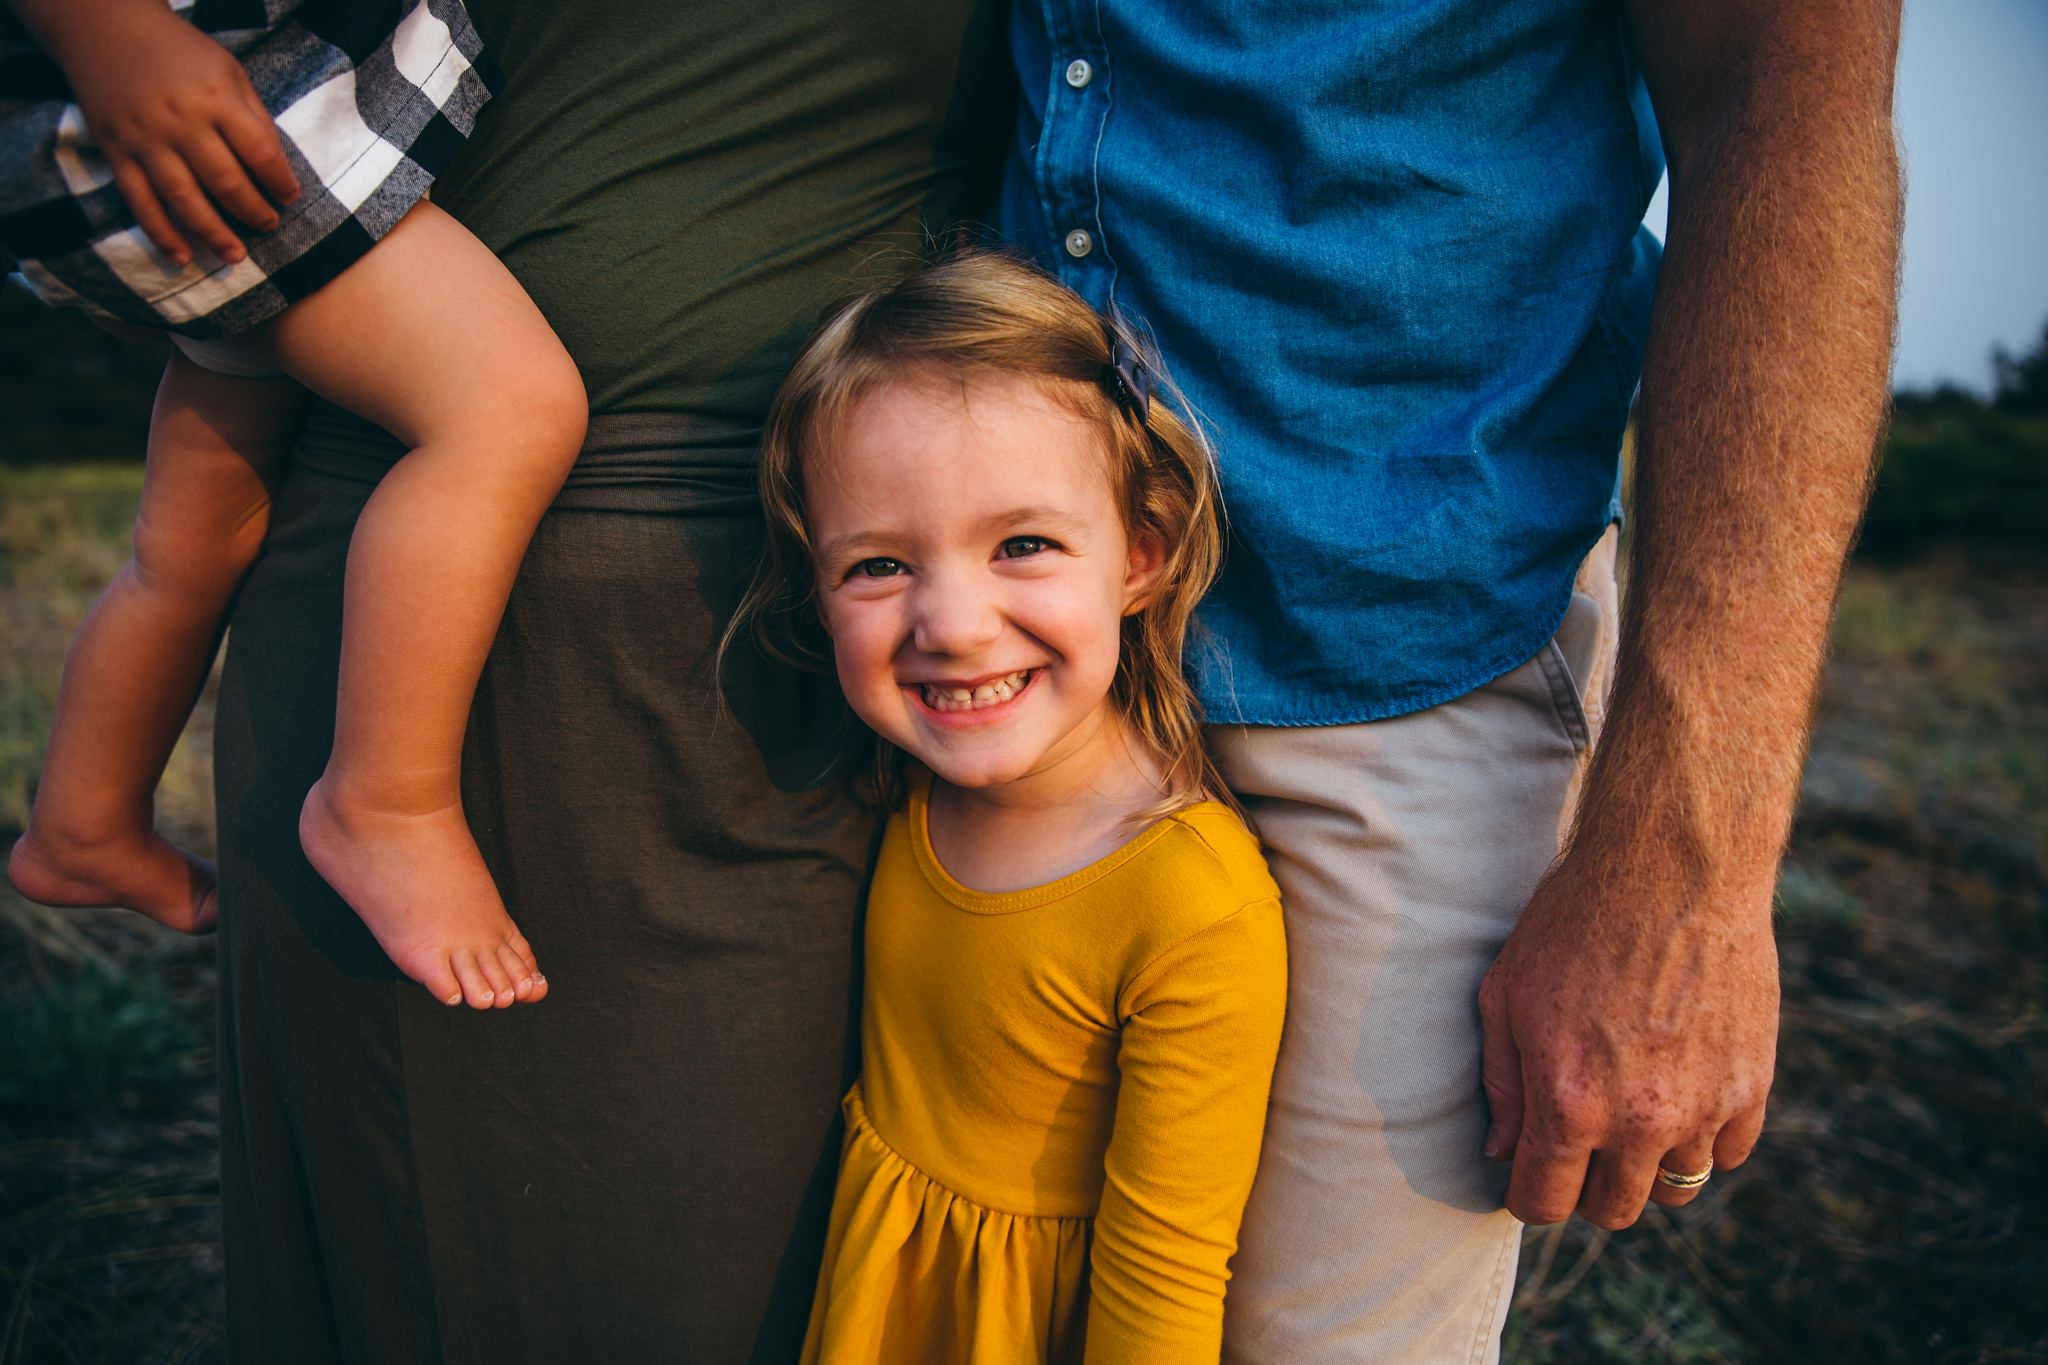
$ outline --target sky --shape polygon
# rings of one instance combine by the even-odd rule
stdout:
[[[2048,0],[1906,0],[1896,102],[1907,180],[1904,274],[1895,380],[1900,387],[1927,387],[1943,380],[1987,391],[1993,345],[2024,353],[2038,341],[2048,320]],[[1661,188],[1648,219],[1661,233],[1666,201]]]

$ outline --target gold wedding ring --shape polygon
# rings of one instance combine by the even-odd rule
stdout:
[[[1660,1164],[1656,1172],[1656,1180],[1663,1185],[1680,1190],[1694,1190],[1706,1184],[1714,1170],[1710,1159],[1706,1167],[1696,1172],[1690,1173],[1673,1172]]]

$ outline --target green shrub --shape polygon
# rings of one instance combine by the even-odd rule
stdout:
[[[1642,1265],[1635,1254],[1601,1255],[1568,1293],[1545,1296],[1542,1305],[1522,1306],[1510,1314],[1502,1341],[1501,1365],[1743,1365],[1757,1354],[1726,1322],[1709,1298],[1671,1274],[1671,1267]],[[1593,1235],[1576,1225],[1568,1235],[1574,1243],[1585,1243]]]
[[[2002,412],[1961,395],[1938,395],[1923,400],[1903,395],[1893,420],[1860,544],[1860,553],[1879,560],[1903,559],[1942,545],[2001,550],[2036,550],[2048,536],[2048,419]]]
[[[116,1118],[137,1119],[185,1104],[205,1063],[204,1042],[188,1008],[178,1003],[154,975],[143,969],[116,971],[89,965],[44,985],[19,988],[0,1000],[0,1128],[16,1132],[75,1130],[80,1123]]]

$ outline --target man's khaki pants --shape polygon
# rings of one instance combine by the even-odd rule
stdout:
[[[1418,713],[1365,724],[1303,728],[1211,726],[1209,741],[1225,777],[1253,816],[1284,900],[1291,991],[1261,1160],[1227,1294],[1225,1360],[1233,1365],[1333,1365],[1338,1362],[1493,1362],[1512,1292],[1520,1225],[1502,1206],[1507,1170],[1480,1154],[1488,1117],[1481,1087],[1477,987],[1560,845],[1599,725],[1616,642],[1615,533],[1611,528],[1584,562],[1563,626],[1534,659],[1467,695]]]

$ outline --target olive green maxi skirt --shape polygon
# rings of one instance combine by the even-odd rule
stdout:
[[[552,986],[544,1003],[482,1013],[442,1006],[397,972],[299,852],[296,815],[331,743],[345,552],[356,514],[398,449],[372,428],[325,407],[314,415],[276,502],[268,546],[234,609],[216,736],[222,879],[220,1036],[222,1159],[230,1344],[238,1362],[707,1362],[794,1359],[805,1327],[836,1157],[838,1101],[855,1072],[857,907],[878,826],[832,773],[856,741],[830,681],[795,677],[744,653],[715,678],[712,653],[760,542],[748,451],[679,458],[688,436],[663,419],[596,419],[586,456],[530,547],[476,699],[465,754],[465,805],[486,859]]]

